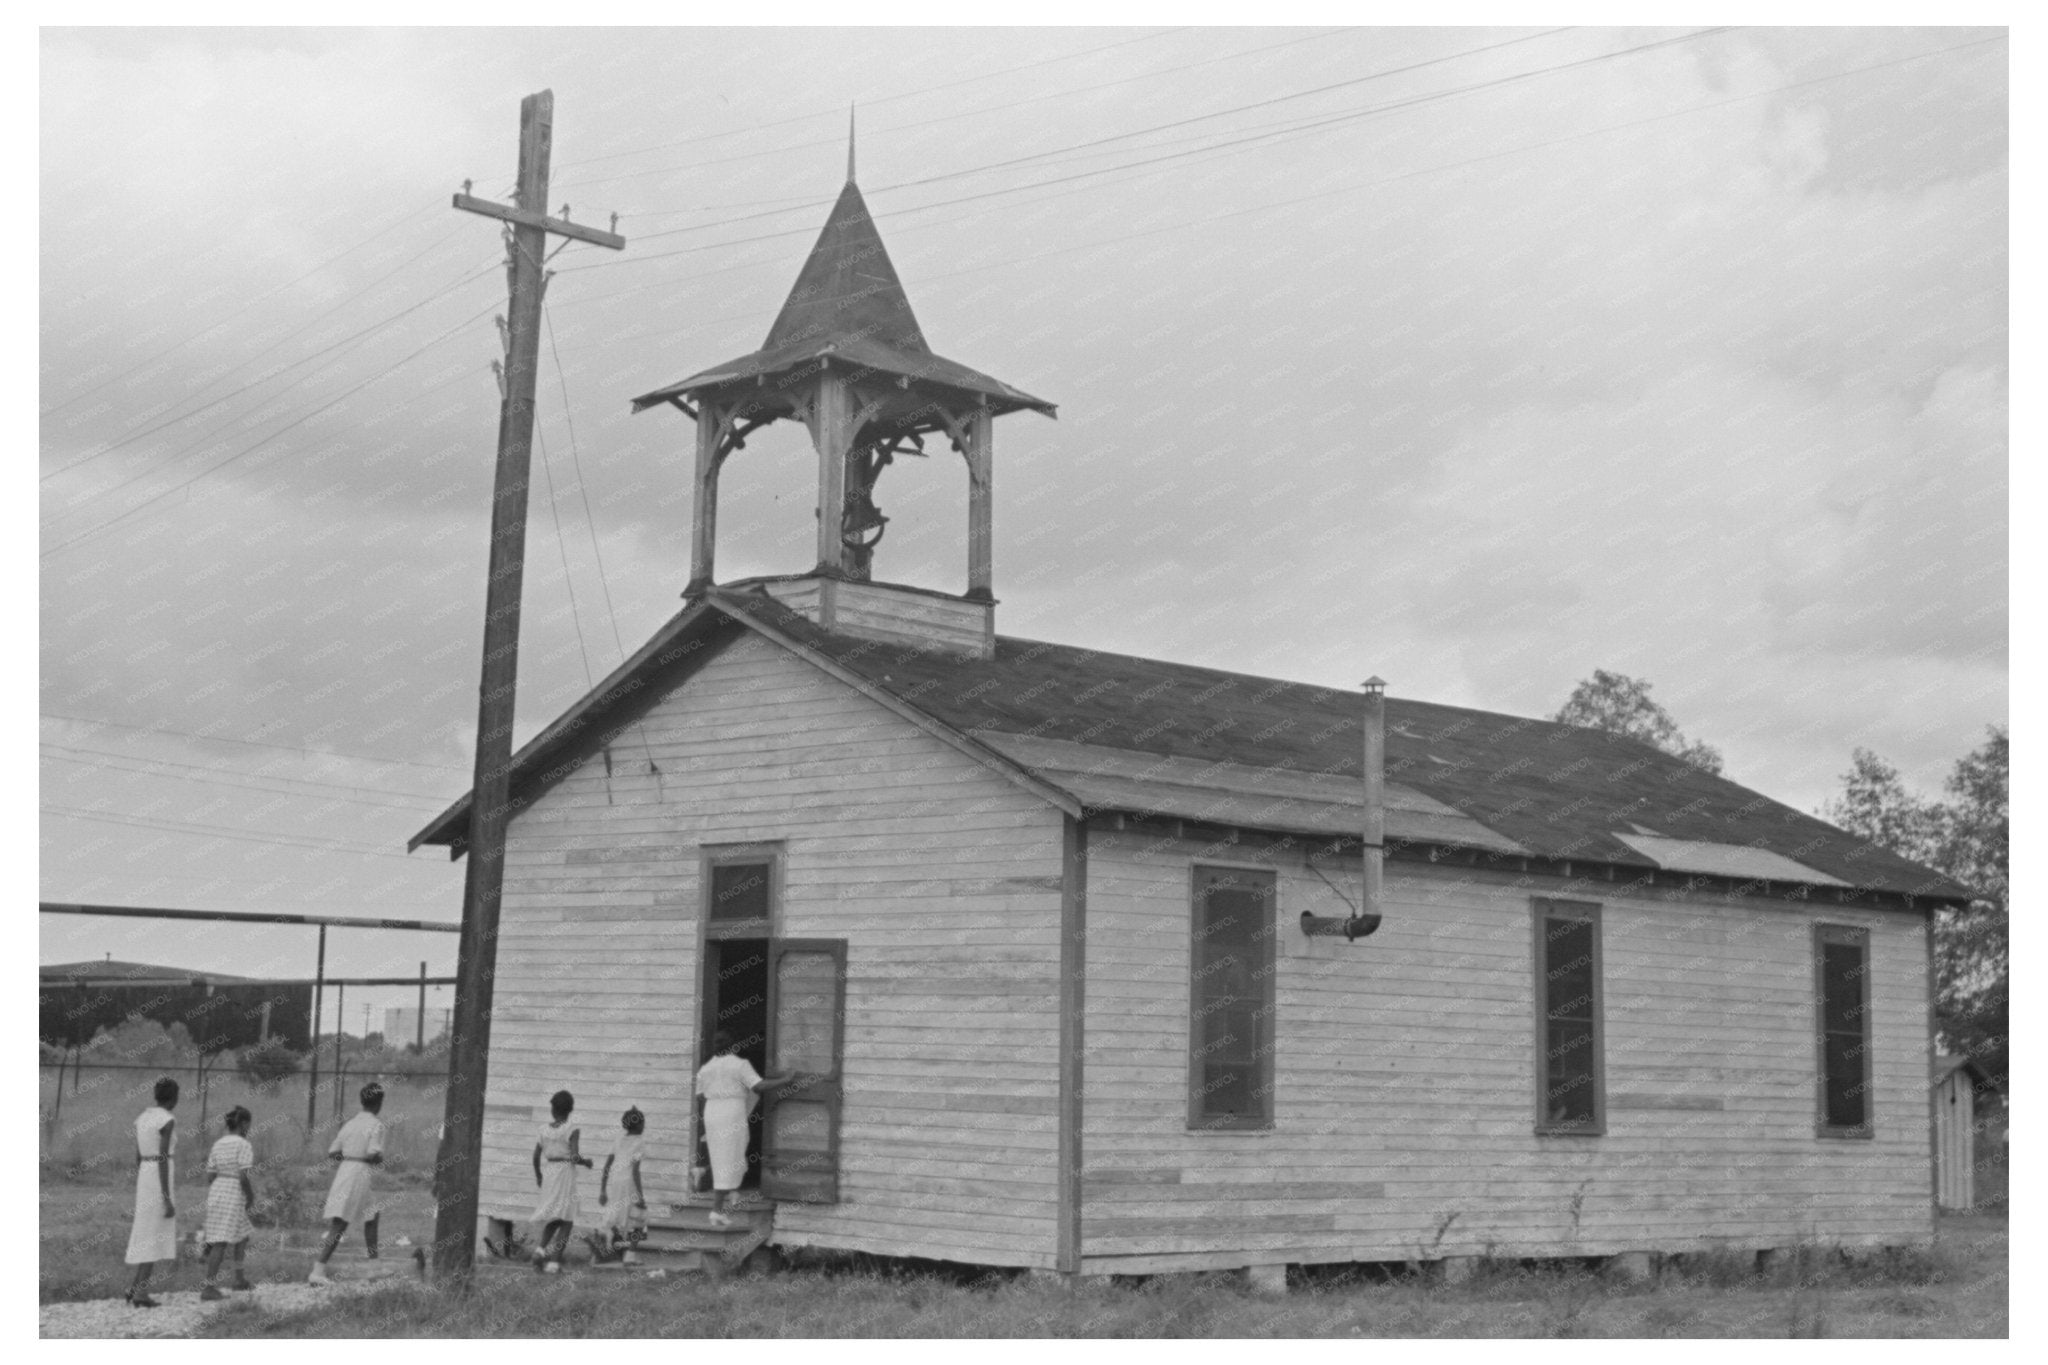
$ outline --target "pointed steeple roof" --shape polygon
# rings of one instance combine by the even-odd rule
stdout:
[[[763,345],[764,352],[821,341],[852,342],[866,338],[919,357],[931,354],[902,285],[857,185],[849,178]]]
[[[850,139],[848,179],[760,350],[631,400],[635,411],[674,399],[767,378],[824,361],[856,373],[878,373],[900,381],[899,387],[959,391],[1001,413],[1029,409],[1055,416],[1055,406],[982,373],[931,352],[872,217],[854,180]]]

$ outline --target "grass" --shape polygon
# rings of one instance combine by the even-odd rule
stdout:
[[[1297,1276],[1286,1299],[1262,1298],[1228,1274],[1064,1283],[998,1274],[973,1280],[870,1262],[838,1262],[714,1283],[690,1273],[661,1279],[580,1269],[554,1279],[503,1270],[484,1272],[470,1297],[396,1285],[307,1312],[277,1315],[241,1300],[210,1319],[206,1334],[224,1337],[873,1337],[877,1338],[1432,1337],[2001,1337],[2007,1334],[2007,1217],[2002,1210],[1942,1218],[1935,1246],[1850,1264],[1817,1248],[1783,1258],[1767,1277],[1757,1275],[1753,1257],[1704,1253],[1668,1259],[1655,1286],[1618,1287],[1582,1266],[1491,1261],[1455,1287],[1388,1268],[1321,1268]],[[57,1140],[44,1149],[40,1195],[39,1300],[43,1302],[118,1297],[130,1273],[122,1261],[132,1206],[133,1158],[108,1155],[109,1143],[126,1141],[131,1094],[109,1099],[79,1104],[68,1094]],[[330,1170],[318,1154],[332,1128],[295,1139],[280,1117],[256,1175],[264,1219],[249,1249],[248,1273],[257,1280],[300,1280],[310,1263]],[[422,1246],[432,1238],[431,1146],[422,1139],[399,1151],[381,1178],[387,1257],[401,1235]],[[196,1159],[184,1158],[176,1196],[188,1228],[203,1198]],[[190,1258],[155,1275],[159,1289],[196,1289],[200,1268]],[[354,1231],[336,1266],[344,1277],[361,1253]],[[293,1107],[271,1096],[271,1113]]]
[[[132,1174],[127,1180],[52,1178],[47,1170],[40,1190],[39,1303],[117,1297],[125,1290],[132,1269],[123,1263],[133,1208]],[[257,1174],[260,1225],[247,1250],[247,1272],[258,1281],[299,1280],[307,1274],[320,1233],[319,1216],[331,1173],[324,1162],[319,1166],[271,1164]],[[424,1174],[401,1172],[382,1178],[380,1236],[386,1257],[406,1258],[410,1252],[393,1244],[402,1235],[423,1246],[431,1239],[433,1202]],[[184,1260],[155,1269],[152,1286],[164,1290],[197,1289],[201,1271],[191,1247],[183,1246]],[[181,1175],[173,1193],[186,1232],[198,1225],[205,1195],[203,1186]],[[361,1238],[354,1229],[337,1262],[343,1270],[363,1253]]]
[[[351,1078],[341,1116],[336,1118],[331,1087],[323,1080],[312,1127],[305,1123],[308,1078],[301,1075],[269,1088],[250,1084],[225,1067],[209,1074],[204,1107],[189,1070],[168,1070],[186,1086],[177,1109],[176,1158],[181,1171],[198,1170],[213,1142],[222,1135],[220,1119],[235,1104],[246,1106],[254,1116],[250,1138],[263,1165],[310,1160],[317,1163],[341,1122],[358,1110],[352,1096],[361,1081]],[[47,1180],[53,1173],[77,1182],[112,1174],[132,1177],[134,1144],[133,1121],[148,1105],[152,1070],[91,1070],[66,1077],[60,1104],[53,1070],[42,1072],[39,1096],[39,1158]],[[440,1082],[389,1082],[384,1110],[387,1161],[395,1168],[427,1168],[434,1159],[445,1088]]]
[[[149,1072],[91,1071],[67,1080],[61,1106],[56,1105],[54,1075],[45,1073],[41,1094],[39,1302],[118,1297],[131,1271],[122,1263],[133,1210],[134,1146],[132,1120],[147,1104]],[[221,1134],[220,1117],[234,1104],[246,1105],[254,1116],[251,1139],[256,1149],[257,1229],[246,1255],[249,1274],[259,1280],[304,1278],[320,1233],[320,1213],[332,1172],[323,1154],[341,1120],[334,1117],[331,1093],[320,1095],[316,1123],[305,1126],[306,1080],[302,1076],[272,1090],[250,1085],[232,1072],[217,1072],[208,1079],[208,1132],[198,1132],[201,1106],[189,1087],[178,1108],[176,1201],[182,1230],[191,1231],[201,1220],[206,1188],[201,1176],[206,1152]],[[442,1094],[439,1085],[391,1084],[384,1109],[387,1160],[377,1179],[385,1213],[379,1231],[388,1256],[401,1235],[422,1246],[431,1239],[433,1206],[426,1173],[432,1168]],[[151,1283],[165,1290],[196,1288],[201,1279],[194,1255],[171,1268],[159,1267]],[[361,1240],[353,1231],[344,1258],[361,1254]]]
[[[584,1271],[548,1279],[505,1270],[482,1273],[469,1297],[397,1286],[304,1313],[270,1314],[244,1302],[210,1320],[207,1335],[226,1337],[743,1337],[984,1338],[1351,1337],[2001,1337],[2007,1333],[2006,1221],[2002,1214],[1945,1218],[1936,1247],[1852,1264],[1828,1253],[1793,1258],[1766,1277],[1743,1273],[1736,1258],[1705,1256],[1669,1267],[1655,1287],[1621,1288],[1584,1269],[1494,1263],[1466,1284],[1446,1287],[1415,1276],[1335,1273],[1305,1276],[1285,1299],[1259,1297],[1233,1275],[1161,1276],[1130,1283],[1087,1280],[1075,1286],[1024,1277],[987,1276],[977,1281],[826,1266],[712,1282],[689,1274],[662,1279]]]

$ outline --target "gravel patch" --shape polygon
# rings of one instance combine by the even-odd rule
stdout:
[[[252,1301],[262,1312],[287,1313],[314,1307],[337,1296],[357,1294],[394,1283],[418,1282],[409,1268],[342,1280],[339,1275],[331,1285],[320,1287],[301,1282],[260,1283],[252,1291],[230,1292],[221,1301],[201,1302],[195,1289],[154,1294],[159,1306],[152,1309],[133,1308],[120,1298],[42,1305],[39,1311],[39,1335],[43,1338],[131,1339],[191,1337],[209,1315]]]

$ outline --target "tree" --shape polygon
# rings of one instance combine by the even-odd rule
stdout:
[[[303,1056],[281,1038],[271,1038],[254,1047],[245,1049],[239,1055],[237,1069],[244,1078],[268,1093],[274,1093],[283,1081],[298,1073],[303,1063]]]
[[[2008,905],[2009,863],[2009,731],[1993,725],[1982,745],[1958,761],[1945,783],[1946,800],[1928,800],[1908,790],[1896,770],[1871,751],[1856,749],[1851,771],[1843,776],[1843,795],[1822,808],[1821,816],[1881,847],[1934,868],[1974,891],[1978,897],[1965,908],[1944,908],[1935,914],[1936,1022],[1943,1048],[1970,1056],[2003,1086],[2008,1075],[2009,968]]]
[[[1553,719],[1558,722],[1613,733],[1644,742],[1716,776],[1724,770],[1720,751],[1703,742],[1688,741],[1666,710],[1649,696],[1652,685],[1647,681],[1597,668],[1591,679],[1581,680]]]

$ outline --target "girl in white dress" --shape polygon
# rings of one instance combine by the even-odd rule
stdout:
[[[371,1081],[358,1092],[362,1110],[339,1130],[326,1155],[338,1164],[324,1210],[330,1225],[307,1282],[318,1285],[331,1283],[326,1267],[349,1226],[357,1221],[363,1225],[367,1258],[378,1258],[377,1231],[380,1210],[373,1202],[372,1168],[383,1163],[384,1127],[379,1116],[384,1098],[382,1086]]]
[[[756,1095],[787,1086],[794,1078],[783,1074],[763,1079],[746,1059],[738,1055],[731,1034],[720,1029],[712,1038],[712,1057],[697,1071],[695,1087],[712,1172],[713,1210],[708,1220],[718,1228],[732,1224],[725,1210],[729,1194],[739,1188],[747,1167],[748,1117]]]
[[[645,1117],[637,1107],[631,1107],[622,1116],[622,1132],[601,1173],[598,1201],[602,1211],[595,1228],[587,1237],[596,1261],[607,1261],[617,1254],[618,1242],[625,1241],[624,1264],[637,1264],[636,1245],[646,1237],[647,1209],[641,1170],[645,1147]],[[609,1180],[615,1167],[620,1171],[620,1188],[613,1197]]]
[[[233,1247],[235,1271],[233,1289],[252,1290],[243,1270],[247,1242],[254,1230],[248,1214],[255,1197],[249,1174],[255,1163],[255,1152],[247,1137],[253,1115],[245,1107],[234,1106],[223,1119],[227,1134],[217,1141],[207,1159],[206,1170],[209,1181],[203,1237],[205,1245],[205,1276],[200,1298],[215,1301],[224,1297],[216,1283],[226,1251]]]
[[[532,1258],[537,1272],[559,1273],[574,1223],[580,1211],[576,1191],[576,1168],[593,1166],[595,1162],[580,1155],[580,1130],[568,1124],[574,1105],[573,1095],[564,1089],[551,1096],[552,1122],[540,1130],[533,1154],[533,1171],[541,1194],[531,1219],[540,1229],[539,1244]]]
[[[172,1114],[180,1098],[178,1081],[167,1077],[156,1081],[153,1092],[154,1104],[134,1121],[137,1167],[133,1224],[124,1262],[136,1268],[125,1300],[132,1306],[147,1308],[157,1306],[145,1291],[154,1266],[158,1261],[174,1261],[177,1256],[176,1208],[173,1200],[175,1119]]]

